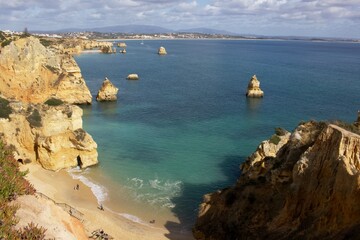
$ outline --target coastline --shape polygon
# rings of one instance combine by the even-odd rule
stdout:
[[[66,203],[84,214],[84,220],[83,224],[89,237],[92,231],[100,228],[116,239],[155,239],[170,239],[166,236],[170,234],[169,230],[163,226],[161,227],[146,223],[139,223],[135,221],[131,221],[131,215],[123,215],[123,216],[105,207],[105,211],[98,210],[98,201],[90,188],[78,179],[73,179],[68,172],[62,170],[58,172],[54,172],[46,170],[36,163],[21,166],[21,171],[29,170],[29,172],[26,176],[26,179],[34,186],[37,191],[42,193],[59,203]],[[179,235],[174,238],[176,239],[189,239],[190,236]],[[80,189],[75,191],[74,187],[78,184]],[[171,236],[174,236],[172,232]]]

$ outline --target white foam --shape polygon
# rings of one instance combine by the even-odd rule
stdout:
[[[83,173],[83,171],[78,171],[73,169],[69,169],[68,172],[73,179],[75,179],[79,180],[87,186],[90,187],[91,190],[97,199],[97,200],[99,204],[103,202],[107,199],[108,194],[106,189],[104,186],[94,183],[84,176],[77,173]]]
[[[148,225],[145,222],[138,217],[130,214],[124,213],[119,213],[117,214],[127,219],[132,221],[133,222],[139,223],[144,225]]]

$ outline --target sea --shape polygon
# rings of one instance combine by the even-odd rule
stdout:
[[[97,166],[80,171],[68,171],[72,176],[81,180],[89,186],[105,209],[142,224],[158,227],[165,227],[178,233],[190,233],[204,195],[233,185],[240,174],[239,166],[257,147],[264,140],[268,139],[278,126],[291,131],[302,121],[315,120],[338,120],[354,122],[360,109],[360,43],[297,41],[248,40],[127,40],[126,54],[83,53],[74,57],[93,96],[93,105],[83,106],[83,126],[98,144],[99,162]],[[95,97],[106,76],[119,90],[117,102],[96,102]],[[245,96],[248,83],[254,74],[259,80],[265,97],[258,99],[250,99]],[[164,46],[169,54],[160,57],[156,52],[160,46]],[[127,74],[135,73],[139,75],[138,81],[126,80]]]

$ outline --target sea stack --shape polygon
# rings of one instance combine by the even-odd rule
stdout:
[[[161,55],[166,55],[167,53],[165,48],[161,46],[158,51],[158,54]]]
[[[104,82],[103,82],[101,87],[99,91],[98,92],[96,99],[98,101],[116,101],[117,99],[117,94],[119,89],[114,86],[108,78],[105,78]]]
[[[248,85],[246,96],[249,97],[258,98],[262,98],[264,96],[264,92],[260,89],[260,82],[254,74],[250,81]]]
[[[138,74],[130,74],[127,76],[127,80],[138,80],[139,78]]]

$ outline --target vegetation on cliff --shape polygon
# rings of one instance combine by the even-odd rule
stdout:
[[[0,142],[0,216],[0,239],[44,239],[46,230],[42,227],[38,227],[32,223],[29,223],[26,227],[16,230],[14,227],[18,221],[15,216],[18,206],[9,203],[17,198],[17,196],[22,195],[34,194],[35,190],[29,182],[23,178],[26,174],[26,172],[21,172],[17,162],[12,155],[12,151],[11,147],[5,146],[1,140]]]

